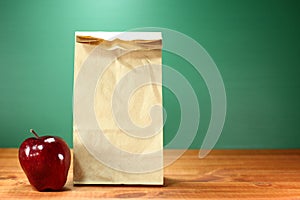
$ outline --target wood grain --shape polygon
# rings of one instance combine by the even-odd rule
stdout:
[[[81,199],[112,198],[117,199],[122,198],[145,199],[151,198],[156,199],[245,199],[300,199],[300,150],[214,150],[205,159],[199,159],[197,150],[187,150],[182,157],[164,169],[164,173],[165,181],[164,186],[111,186],[107,185],[89,186],[73,186],[72,181],[72,167],[69,174],[67,183],[63,191],[59,192],[39,192],[33,189],[29,184],[25,175],[20,167],[17,156],[17,149],[0,149],[0,199],[38,199],[42,198],[53,199]],[[176,150],[166,150],[165,159],[167,160],[173,158]]]

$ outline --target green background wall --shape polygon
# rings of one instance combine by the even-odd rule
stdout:
[[[45,1],[33,0],[20,1],[12,0],[0,0],[0,7],[0,123],[0,147],[17,147],[29,134],[29,129],[33,128],[41,134],[52,134],[61,136],[72,146],[72,100],[74,31],[81,30],[124,31],[139,27],[163,27],[179,31],[193,38],[203,46],[215,61],[223,78],[226,89],[228,110],[224,130],[215,148],[300,148],[300,93],[300,1],[277,1],[223,0],[191,1],[157,0],[146,1],[136,0],[115,0],[111,1],[87,0],[49,0]],[[200,128],[191,148],[199,148],[201,144],[208,126],[210,117],[210,98],[206,87],[201,77],[197,75],[191,65],[180,57],[164,52],[162,61],[182,73],[190,82],[197,93],[200,103],[201,117]],[[180,118],[180,108],[175,96],[164,88],[164,105],[168,112],[168,118],[165,127],[165,144],[169,142],[176,132]]]

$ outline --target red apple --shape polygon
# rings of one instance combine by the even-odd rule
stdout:
[[[70,165],[70,158],[71,160],[70,150],[68,146],[64,140],[58,137],[50,136],[45,136],[39,137],[34,130],[31,129],[30,131],[36,136],[27,139],[22,143],[19,149],[19,160],[20,164],[26,175],[31,185],[33,185],[38,191],[53,190],[61,190],[65,184],[67,179],[68,172]]]

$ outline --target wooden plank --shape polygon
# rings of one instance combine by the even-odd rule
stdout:
[[[73,186],[72,167],[69,174],[67,183],[63,191],[59,192],[38,192],[30,186],[25,175],[21,170],[17,156],[17,149],[0,149],[0,199],[38,199],[42,198],[53,199],[82,199],[105,198],[113,199],[120,198],[149,199],[147,198],[162,199],[234,199],[300,199],[300,150],[215,150],[207,157],[203,159],[198,159],[198,150],[188,150],[180,159],[164,169],[164,186],[121,186],[97,185]],[[175,150],[166,150],[164,154],[165,158],[168,159],[173,158]]]

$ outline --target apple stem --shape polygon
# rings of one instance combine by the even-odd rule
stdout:
[[[30,129],[30,132],[35,135],[36,138],[39,138],[38,134],[32,129]]]

